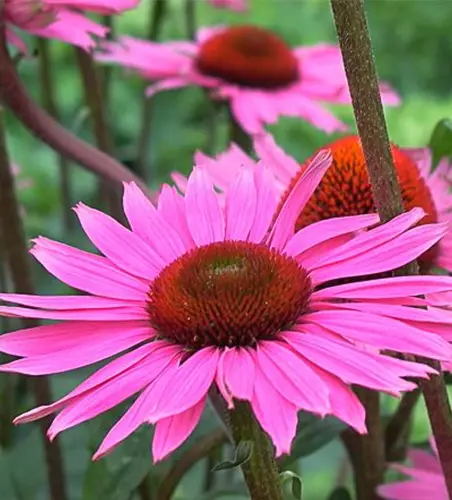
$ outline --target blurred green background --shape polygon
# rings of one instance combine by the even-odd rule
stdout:
[[[386,109],[386,114],[391,140],[403,146],[422,146],[426,144],[437,121],[443,118],[452,118],[452,46],[449,25],[444,21],[452,18],[452,3],[448,0],[367,0],[366,4],[380,79],[392,84],[401,94],[404,103],[399,107]],[[62,439],[65,450],[65,463],[70,484],[70,500],[111,498],[131,499],[139,498],[130,491],[130,476],[137,484],[149,468],[149,431],[144,431],[117,450],[112,458],[88,468],[90,451],[113,420],[113,414],[66,432]],[[148,170],[153,188],[170,179],[168,173],[176,169],[187,173],[191,168],[193,151],[209,149],[208,136],[210,105],[200,89],[191,88],[159,94],[153,100],[153,114],[149,145]],[[76,228],[68,234],[63,229],[60,203],[58,163],[54,152],[34,138],[12,116],[7,116],[8,143],[11,157],[22,168],[19,178],[31,181],[31,186],[20,189],[20,199],[24,209],[27,235],[31,238],[39,234],[87,246]],[[292,45],[312,44],[325,41],[336,41],[328,0],[254,0],[248,13],[241,15],[215,9],[200,1],[197,6],[196,21],[198,26],[233,23],[255,23],[277,31]],[[0,449],[0,499],[41,500],[49,497],[43,483],[43,457],[37,426],[32,424],[14,432],[13,446]],[[111,76],[109,114],[116,155],[130,166],[134,166],[137,138],[140,130],[144,82],[136,76],[114,67]],[[91,129],[72,47],[52,41],[51,50],[61,122],[80,136],[92,142]],[[305,499],[324,499],[337,478],[342,449],[336,441],[298,463],[304,482]],[[271,129],[280,144],[300,161],[333,138],[298,120],[284,118]],[[115,19],[115,32],[144,38],[149,30],[151,0],[143,0],[140,8]],[[97,183],[93,176],[75,165],[71,165],[72,203],[80,201],[99,206]],[[183,1],[168,0],[168,12],[163,22],[161,39],[184,38],[187,33]],[[19,71],[29,91],[39,100],[41,93],[37,58],[19,61]],[[199,499],[204,467],[201,463],[178,490],[178,499]],[[55,395],[62,395],[86,375],[86,371],[54,377]],[[36,282],[41,293],[58,293],[65,290],[36,267]],[[413,432],[413,442],[423,442],[429,433],[424,410],[420,405]],[[226,144],[226,122],[220,117],[218,125],[218,141],[214,149],[219,152]],[[337,113],[353,127],[351,108],[338,106]],[[17,413],[32,406],[31,400],[25,396],[13,410]],[[168,468],[169,462],[154,469],[154,481]],[[215,423],[207,416],[201,433]],[[396,403],[388,400],[387,410]]]

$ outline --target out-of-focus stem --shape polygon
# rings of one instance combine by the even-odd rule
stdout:
[[[355,117],[365,156],[371,182],[374,201],[382,220],[387,221],[403,212],[402,199],[391,154],[389,140],[378,85],[370,38],[362,0],[331,0],[331,3],[351,96]],[[417,357],[417,361],[427,363],[440,374],[419,382],[426,404],[430,422],[438,449],[438,453],[444,475],[449,497],[452,499],[452,413],[440,364],[439,362]],[[418,275],[417,263],[403,267],[400,273]]]
[[[386,459],[388,462],[397,461],[402,461],[406,458],[406,454],[409,442],[409,436],[412,420],[412,415],[415,407],[420,397],[420,390],[414,390],[404,394],[396,410],[387,424],[385,431],[385,443]]]
[[[146,182],[148,179],[148,154],[150,142],[151,128],[153,112],[153,98],[148,98],[144,94],[142,105],[141,127],[138,140],[137,155],[137,172]],[[149,27],[147,36],[148,40],[153,41],[158,39],[162,22],[167,8],[167,0],[154,0],[150,10]]]
[[[59,153],[83,166],[101,177],[114,183],[118,183],[134,181],[149,195],[147,188],[141,179],[123,165],[107,154],[79,139],[63,127],[31,99],[21,83],[7,49],[4,30],[4,26],[0,26],[0,99],[29,130]]]
[[[197,0],[185,0],[185,19],[186,23],[187,37],[191,40],[195,40],[196,34],[196,4],[195,6]]]
[[[49,47],[49,41],[43,38],[37,38],[39,62],[39,68],[41,91],[41,97],[43,105],[47,112],[57,120],[59,119],[59,113],[56,101],[55,89],[54,87],[52,66]],[[62,155],[58,155],[58,160],[60,175],[60,191],[63,221],[65,229],[69,230],[73,224],[74,219],[70,210],[72,205],[71,200],[71,192],[69,166],[67,159]]]
[[[0,224],[5,261],[7,263],[13,286],[16,293],[32,294],[34,293],[29,266],[27,247],[14,186],[14,181],[6,148],[6,141],[1,110],[0,111]],[[49,419],[39,421],[43,438],[49,486],[52,500],[67,500],[65,478],[63,467],[63,459],[58,441],[51,443],[46,436],[46,430],[49,424]],[[50,381],[45,377],[31,378],[30,383],[37,406],[48,404],[52,400]],[[37,320],[23,319],[24,327],[32,327],[37,325]]]
[[[113,143],[109,128],[107,113],[107,108],[104,97],[101,90],[100,79],[92,58],[88,53],[79,47],[74,48],[83,85],[85,100],[88,106],[93,127],[93,131],[96,143],[100,150],[110,155],[113,153]],[[105,184],[101,178],[100,195],[107,200],[111,213],[116,219],[120,220],[123,218],[121,204],[121,200],[118,188]]]
[[[113,67],[109,65],[103,65],[101,70],[102,90],[103,97],[107,112],[109,111],[108,104],[110,101],[110,96],[112,83],[111,78]],[[103,25],[107,26],[110,29],[106,38],[110,40],[115,38],[115,33],[114,16],[109,15],[105,15],[103,18]]]
[[[171,500],[176,489],[179,483],[187,471],[199,461],[209,455],[213,450],[227,442],[228,438],[223,428],[219,428],[202,437],[191,447],[184,452],[178,459],[171,468],[169,472],[163,480],[156,495],[156,500]]]

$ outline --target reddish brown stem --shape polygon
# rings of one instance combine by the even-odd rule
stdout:
[[[147,193],[147,189],[142,180],[120,163],[107,154],[79,139],[63,127],[33,101],[24,88],[17,74],[8,52],[5,39],[4,28],[0,26],[0,99],[29,130],[59,153],[76,162],[105,179],[115,183],[121,183],[125,181],[134,181]]]
[[[351,96],[355,117],[365,156],[375,203],[382,220],[387,221],[403,212],[403,203],[391,154],[389,140],[378,86],[378,82],[364,8],[363,0],[331,0],[331,3]],[[438,371],[439,375],[419,383],[425,400],[432,429],[437,444],[440,461],[443,469],[449,497],[452,499],[452,414],[440,363],[432,360],[418,358],[418,361],[426,363]],[[418,275],[418,266],[414,263],[410,266],[405,266],[401,273]]]
[[[3,118],[0,113],[0,232],[2,236],[2,247],[15,293],[34,294],[29,265],[27,247],[14,186],[14,182],[7,153],[3,125]],[[62,456],[58,441],[51,442],[47,439],[46,432],[50,419],[42,419],[40,424],[44,445],[48,479],[52,500],[67,500]],[[50,381],[45,377],[31,379],[31,386],[37,406],[48,404],[52,400]],[[32,327],[38,324],[36,320],[27,319],[22,321],[25,327]]]

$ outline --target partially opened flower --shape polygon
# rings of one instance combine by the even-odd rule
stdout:
[[[405,466],[398,464],[392,464],[391,468],[409,477],[409,479],[388,484],[382,485],[378,488],[378,495],[383,498],[389,500],[448,500],[448,494],[445,481],[440,462],[437,457],[435,448],[433,447],[435,453],[434,455],[426,451],[415,449],[411,449],[407,454],[412,466]]]
[[[26,48],[23,42],[13,29],[17,28],[37,36],[60,40],[87,49],[94,47],[95,42],[93,37],[104,37],[108,32],[108,28],[97,23],[85,16],[82,12],[89,12],[107,14],[115,14],[136,7],[141,0],[5,0],[0,16],[0,21],[6,22],[6,30],[7,40],[14,45],[21,51],[26,52]]]
[[[324,44],[307,47],[291,48],[275,33],[257,26],[245,25],[228,27],[205,28],[199,31],[196,41],[156,43],[123,36],[118,42],[107,42],[103,45],[104,51],[96,56],[99,61],[118,63],[123,66],[137,70],[141,75],[155,82],[148,89],[149,95],[162,90],[195,85],[210,89],[214,97],[228,101],[233,115],[242,128],[249,133],[257,133],[267,124],[276,123],[280,116],[290,116],[299,117],[328,132],[342,130],[346,127],[325,107],[325,103],[351,103],[340,50],[337,46]],[[399,100],[397,94],[387,86],[382,86],[382,97],[387,104],[396,104]]]
[[[277,455],[290,452],[299,410],[338,417],[363,434],[366,430],[364,409],[349,386],[354,384],[395,395],[417,386],[403,377],[426,377],[435,371],[425,365],[394,358],[381,351],[406,352],[442,360],[452,358],[452,348],[436,332],[451,329],[447,318],[425,309],[410,306],[422,304],[421,294],[452,291],[451,276],[401,277],[331,286],[331,280],[384,272],[404,265],[438,242],[445,230],[441,223],[414,227],[425,214],[419,207],[379,227],[377,214],[322,221],[294,232],[295,220],[330,164],[330,157],[322,152],[309,165],[275,218],[279,197],[272,174],[262,166],[240,169],[227,191],[223,208],[206,169],[197,166],[189,178],[185,198],[172,187],[163,187],[156,209],[134,184],[125,184],[124,207],[130,231],[105,214],[81,204],[75,209],[84,230],[103,257],[40,237],[31,252],[46,269],[67,284],[88,294],[71,296],[35,296],[3,294],[0,298],[22,307],[0,307],[1,315],[62,320],[58,323],[0,335],[0,351],[22,358],[1,366],[1,371],[38,375],[61,373],[103,360],[127,351],[108,363],[59,401],[30,411],[16,418],[16,423],[28,422],[59,411],[48,432],[51,439],[63,430],[97,416],[137,393],[138,397],[101,443],[94,458],[102,457],[143,424],[156,424],[153,445],[154,460],[161,460],[184,441],[198,424],[209,390],[218,390],[231,409],[237,400],[247,401],[258,422],[274,443]]]
[[[442,160],[436,169],[432,171],[431,155],[428,149],[405,149],[392,145],[392,152],[404,203],[407,210],[420,206],[427,214],[419,223],[446,222],[447,231],[441,241],[422,255],[419,260],[422,272],[428,272],[434,267],[444,268],[452,273],[452,199],[450,192],[452,171],[447,160]],[[363,152],[358,136],[352,135],[337,140],[324,147],[331,149],[333,160],[331,166],[297,218],[295,228],[300,229],[312,223],[335,217],[375,213],[376,209],[374,203]],[[281,204],[288,197],[294,184],[310,163],[310,159],[301,164],[280,149],[269,134],[256,135],[254,143],[258,156],[273,172],[277,178],[277,188],[281,194]],[[245,164],[251,166],[257,164],[233,144],[227,151],[214,160],[198,152],[195,161],[205,166],[219,188],[226,189],[236,174],[239,164]],[[172,177],[181,190],[185,189],[186,178],[175,172]]]
[[[222,8],[229,9],[240,12],[246,11],[248,7],[248,1],[246,0],[209,0],[209,3],[214,6],[218,8]]]

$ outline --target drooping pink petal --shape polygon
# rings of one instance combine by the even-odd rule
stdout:
[[[267,377],[281,395],[301,409],[324,416],[329,412],[330,408],[327,388],[320,377],[299,357],[282,343],[275,341],[260,341],[256,350],[256,362],[265,373]]]
[[[206,396],[194,406],[180,414],[165,418],[157,422],[153,439],[152,447],[152,451],[154,462],[157,462],[163,459],[170,453],[177,448],[188,438],[195,428],[199,421],[205,405]]]
[[[129,300],[144,300],[148,291],[149,284],[122,271],[115,266],[106,258],[83,251],[58,242],[53,241],[40,237],[35,242],[35,247],[29,251],[49,272],[68,285],[85,292],[111,298]]]
[[[255,362],[249,348],[237,348],[225,349],[221,354],[218,365],[217,383],[221,387],[226,389],[221,390],[222,394],[226,394],[225,400],[231,399],[228,393],[235,398],[249,401],[252,397],[255,377]]]
[[[107,258],[124,271],[139,277],[150,280],[154,279],[158,273],[167,263],[148,245],[138,236],[124,227],[109,216],[99,211],[86,206],[80,203],[75,210],[78,216],[83,229],[93,243]]]
[[[74,322],[61,325],[51,325],[36,328],[32,333],[35,337],[29,341],[25,330],[1,336],[0,341],[0,347],[3,352],[30,352],[30,356],[0,366],[0,371],[20,373],[31,375],[38,375],[60,373],[91,364],[110,357],[147,340],[151,340],[156,335],[146,322],[93,322]],[[60,332],[71,337],[62,347],[57,348],[52,344],[53,340]],[[37,346],[37,339],[46,339],[48,343],[41,347]],[[77,344],[72,340],[80,339],[84,341]],[[39,332],[38,328],[43,328]],[[91,337],[87,338],[91,332]]]
[[[180,365],[174,373],[168,373],[168,376],[162,376],[156,381],[152,395],[153,399],[153,404],[149,411],[147,418],[148,422],[153,423],[165,418],[182,413],[192,407],[202,399],[207,393],[214,380],[216,374],[220,351],[214,347],[207,347],[196,352]]]
[[[53,440],[60,432],[99,415],[119,404],[139,391],[149,384],[162,373],[165,368],[180,352],[180,347],[172,345],[158,345],[154,347],[152,342],[149,346],[148,355],[127,370],[122,371],[113,378],[83,394],[69,402],[55,418],[48,431],[48,436]]]
[[[440,337],[410,326],[404,322],[388,317],[360,311],[343,310],[339,312],[334,310],[323,310],[307,314],[302,317],[302,322],[315,324],[319,327],[326,329],[355,342],[372,345],[378,349],[387,349],[399,352],[407,352],[417,355],[431,357],[435,359],[446,360],[451,359],[452,349],[447,342]],[[361,325],[366,325],[365,330]]]
[[[275,388],[266,376],[264,370],[256,363],[256,374],[253,397],[251,403],[252,408],[255,415],[262,428],[270,437],[276,448],[276,456],[290,453],[291,445],[296,433],[297,421],[297,407],[282,396]]]
[[[153,341],[137,348],[111,361],[97,371],[81,383],[72,391],[65,396],[53,403],[48,405],[44,405],[31,410],[17,417],[14,421],[15,424],[21,424],[31,422],[40,418],[47,416],[60,410],[69,404],[78,401],[82,398],[90,394],[93,390],[110,383],[118,376],[126,372],[146,358],[157,349],[165,347],[166,343],[163,341]]]
[[[18,304],[25,306],[48,309],[70,311],[68,310],[89,309],[112,309],[125,306],[141,306],[145,303],[142,301],[132,300],[128,301],[105,297],[78,295],[70,296],[66,295],[48,296],[44,296],[20,294],[0,294],[0,300]]]
[[[324,288],[313,292],[312,300],[344,299],[355,300],[395,298],[428,294],[432,294],[446,292],[450,291],[452,284],[452,277],[436,275],[429,276],[409,276],[385,278],[366,281],[361,281]]]
[[[348,384],[355,384],[396,395],[403,391],[414,389],[415,385],[400,378],[389,371],[384,369],[385,357],[365,352],[351,345],[328,338],[323,338],[319,335],[309,333],[302,333],[285,332],[282,337],[301,355],[311,362],[336,376]]]

